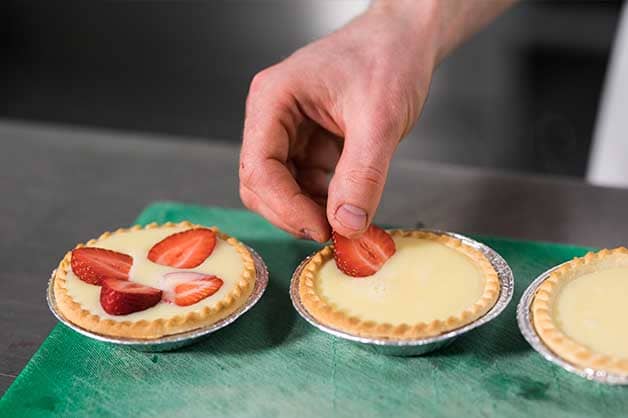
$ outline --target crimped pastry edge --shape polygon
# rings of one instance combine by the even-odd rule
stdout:
[[[120,228],[113,232],[105,232],[95,239],[90,240],[84,244],[78,244],[74,249],[86,246],[94,246],[101,240],[115,234],[146,229],[185,227],[189,229],[198,228],[204,228],[213,230],[219,238],[235,248],[242,258],[243,268],[239,281],[231,292],[213,306],[206,306],[198,311],[194,311],[168,318],[160,318],[152,320],[126,321],[116,321],[102,317],[85,309],[68,294],[66,284],[67,273],[71,268],[71,262],[72,250],[67,252],[59,264],[53,276],[53,287],[56,302],[60,312],[66,319],[83,328],[96,333],[108,336],[142,339],[148,340],[191,330],[212,324],[229,315],[242,305],[252,292],[256,276],[254,261],[247,247],[236,239],[222,232],[216,227],[209,227],[192,223],[187,221],[177,223],[169,222],[163,224],[151,223],[144,226],[136,225],[129,228]]]
[[[400,340],[411,340],[432,337],[454,330],[470,323],[486,314],[495,305],[500,293],[500,284],[497,272],[487,258],[479,251],[467,245],[463,244],[461,240],[450,236],[415,230],[389,230],[390,236],[405,237],[413,237],[419,239],[427,239],[439,242],[464,254],[473,260],[483,273],[486,280],[483,293],[474,304],[457,315],[453,315],[445,320],[436,320],[428,322],[393,324],[361,319],[355,316],[351,316],[332,306],[325,301],[317,294],[315,282],[316,275],[324,263],[333,258],[333,245],[326,246],[315,254],[304,267],[299,278],[299,295],[304,306],[313,316],[326,324],[358,336],[383,339]]]
[[[552,313],[555,299],[565,284],[583,275],[608,268],[619,267],[628,267],[628,249],[624,247],[619,247],[611,250],[606,249],[596,252],[589,252],[585,256],[576,258],[562,265],[551,273],[547,279],[538,287],[531,305],[532,322],[537,333],[543,342],[556,354],[574,365],[585,368],[599,369],[615,373],[628,374],[628,358],[602,354],[595,351],[564,334],[554,321]]]

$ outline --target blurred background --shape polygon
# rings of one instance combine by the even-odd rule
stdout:
[[[368,6],[367,0],[243,0],[192,2],[119,2],[89,3],[79,1],[49,2],[4,1],[0,7],[0,27],[3,58],[0,62],[0,118],[37,123],[57,123],[111,130],[158,133],[204,141],[240,142],[247,86],[255,73],[281,59],[308,42],[336,29]],[[401,146],[405,158],[443,162],[523,172],[584,177],[609,56],[620,16],[622,1],[553,1],[524,1],[454,53],[438,70],[422,119]]]

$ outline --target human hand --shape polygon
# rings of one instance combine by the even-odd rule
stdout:
[[[379,3],[341,29],[297,51],[287,59],[257,74],[251,84],[247,103],[240,163],[240,193],[243,203],[279,227],[295,235],[323,242],[330,238],[330,227],[345,237],[356,238],[368,227],[378,207],[392,157],[398,144],[419,116],[428,92],[432,74],[436,64],[455,37],[443,38],[442,1],[399,1]]]

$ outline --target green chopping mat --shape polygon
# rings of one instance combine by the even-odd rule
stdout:
[[[547,362],[531,349],[520,334],[515,319],[516,304],[525,288],[539,273],[556,264],[584,253],[587,249],[570,246],[496,239],[481,239],[508,260],[515,274],[516,287],[513,301],[503,314],[494,321],[460,338],[447,348],[423,357],[399,358],[378,355],[318,331],[300,318],[291,305],[288,290],[292,271],[302,259],[316,248],[316,244],[293,239],[250,212],[165,203],[149,206],[138,218],[137,223],[189,220],[195,223],[216,225],[255,248],[265,260],[270,272],[270,284],[258,305],[233,324],[195,345],[167,353],[143,353],[90,340],[58,324],[0,402],[0,417],[26,416],[145,417],[159,416],[238,417],[422,417],[531,417],[594,416],[607,417],[628,416],[628,388],[606,386],[586,381]]]

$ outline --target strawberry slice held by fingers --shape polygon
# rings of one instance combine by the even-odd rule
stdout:
[[[334,256],[337,267],[346,274],[355,277],[366,277],[375,274],[396,251],[396,246],[391,236],[384,230],[372,224],[361,237],[354,239],[349,239],[338,234],[334,231],[332,235],[334,246]]]
[[[181,283],[176,285],[174,289],[174,303],[179,306],[187,306],[192,305],[216,293],[223,285],[223,280],[213,275],[209,275],[202,278]]]
[[[102,281],[102,285],[100,295],[100,301],[101,305],[106,312],[112,315],[124,315],[145,310],[158,304],[163,296],[161,290],[130,281],[111,278],[107,278]]]
[[[133,259],[129,255],[105,249],[93,247],[83,247],[72,250],[71,262],[72,272],[82,280],[93,285],[101,285],[103,278],[113,278],[121,280],[129,280],[129,272],[133,263]]]
[[[172,234],[156,244],[149,250],[148,259],[153,262],[162,265],[178,268],[192,268],[196,267],[204,262],[206,258],[210,256],[214,249],[216,244],[216,236],[213,230],[205,228],[198,228]]]

